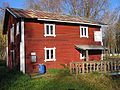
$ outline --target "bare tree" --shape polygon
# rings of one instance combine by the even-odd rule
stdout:
[[[27,7],[31,9],[49,11],[51,12],[64,13],[72,15],[80,16],[90,19],[94,20],[98,20],[102,18],[107,10],[109,5],[108,2],[108,0],[27,0]]]
[[[1,7],[0,7],[0,20],[1,22],[3,21],[4,12],[5,12],[6,7],[9,7],[9,3],[8,2],[3,2]],[[2,23],[1,24],[2,24]]]
[[[119,19],[115,26],[116,32],[116,52],[119,53],[120,53],[120,17],[119,15]]]
[[[38,10],[47,11],[55,13],[61,13],[62,12],[61,7],[61,0],[27,0],[27,8],[33,9],[34,10]]]
[[[118,39],[119,33],[119,29],[118,28],[119,24],[118,20],[119,21],[120,10],[119,7],[117,8],[116,9],[112,11],[108,11],[104,16],[102,22],[105,22],[107,24],[107,28],[105,28],[103,33],[104,35],[104,46],[105,46],[109,49],[109,53],[116,53],[117,52],[118,54],[118,49],[119,49],[118,45],[119,37]]]
[[[2,24],[0,22],[0,59],[4,60],[5,58],[6,45],[6,36],[3,36],[2,33],[2,25],[1,27]]]
[[[84,17],[90,19],[94,20],[98,20],[102,18],[102,17],[105,13],[108,8],[108,0],[64,0],[64,5],[63,6],[65,10],[66,11],[70,11],[68,13],[75,15]]]
[[[2,35],[2,31],[3,19],[4,14],[6,6],[7,7],[9,7],[9,3],[5,2],[4,1],[2,7],[0,7],[0,59],[4,60],[5,58],[6,53],[5,55],[6,51],[5,53],[6,50],[6,36]]]

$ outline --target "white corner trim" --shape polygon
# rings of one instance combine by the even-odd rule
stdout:
[[[102,26],[100,24],[96,24],[86,23],[80,22],[68,21],[57,20],[45,19],[38,18],[37,20],[44,21],[50,21],[57,22],[70,23],[83,24],[91,25]]]
[[[21,70],[24,74],[25,72],[25,47],[24,34],[24,21],[21,21],[21,36],[20,49],[20,72]]]
[[[6,60],[7,58],[6,62],[7,67],[8,65],[8,45],[6,48]]]
[[[19,21],[16,25],[16,37],[19,33]]]
[[[6,44],[7,42],[6,53],[6,58],[7,56],[6,60],[6,64],[8,67],[8,61],[9,63],[8,58],[8,34],[7,32],[7,37]]]
[[[101,38],[103,36],[102,33],[102,25],[100,29],[101,34]],[[101,40],[101,44],[103,47],[103,40]]]

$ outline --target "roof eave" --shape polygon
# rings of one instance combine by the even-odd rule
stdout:
[[[13,16],[16,18],[18,18],[18,16],[13,13],[10,9],[10,8],[5,9]]]
[[[3,35],[7,34],[7,30],[8,22],[7,23],[9,16],[8,11],[6,9],[5,12],[3,24]]]
[[[6,8],[5,13],[3,25],[3,35],[7,34],[8,24],[9,12],[13,17],[18,18],[9,8]]]
[[[66,23],[70,23],[74,24],[72,23],[77,24],[83,24],[88,25],[97,26],[101,27],[103,25],[99,24],[95,24],[89,23],[80,22],[68,21],[57,20],[45,19],[38,18],[37,20],[42,21],[46,21],[59,22]]]

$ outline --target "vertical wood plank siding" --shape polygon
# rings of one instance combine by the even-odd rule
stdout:
[[[26,69],[28,73],[34,72],[38,72],[38,64],[45,64],[47,66],[47,70],[49,68],[61,68],[63,67],[62,64],[69,65],[70,62],[74,61],[78,62],[82,62],[84,60],[80,60],[80,53],[79,51],[75,49],[75,45],[83,44],[92,45],[90,44],[97,45],[101,45],[101,43],[99,42],[95,42],[94,39],[94,31],[99,31],[100,29],[99,27],[95,27],[93,26],[89,27],[88,34],[89,32],[89,38],[80,38],[80,27],[79,25],[69,24],[55,23],[55,31],[56,37],[44,37],[44,22],[25,22],[25,40],[26,58]],[[56,61],[54,61],[44,62],[45,57],[44,54],[44,49],[45,47],[48,48],[56,47]],[[92,52],[89,56],[89,60],[100,60],[101,56],[101,52],[99,51],[95,51],[93,55]],[[31,59],[30,54],[32,52],[36,52],[37,58],[37,62],[35,63],[31,63]],[[95,56],[95,52],[99,52],[96,54]],[[53,22],[52,24],[54,24]]]

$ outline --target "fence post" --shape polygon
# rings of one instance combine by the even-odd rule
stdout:
[[[70,74],[72,74],[72,62],[70,62]]]
[[[84,75],[84,63],[82,63],[82,72]]]
[[[75,66],[77,67],[75,67],[76,69],[76,74],[78,74],[78,69],[77,65],[78,67],[77,62]]]
[[[106,74],[106,61],[104,61],[104,71]]]

